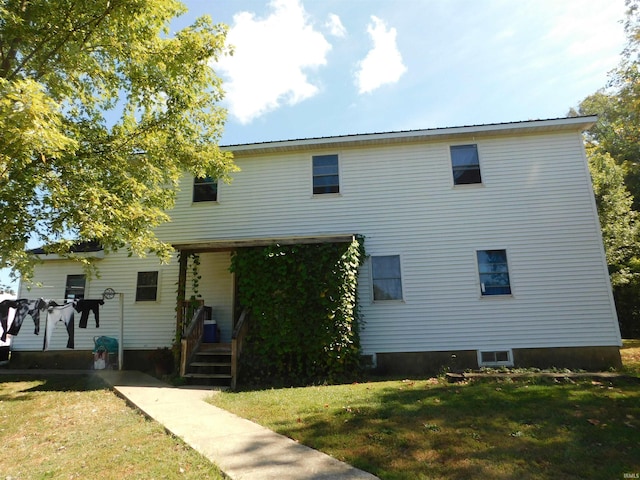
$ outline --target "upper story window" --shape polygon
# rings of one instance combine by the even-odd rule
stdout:
[[[82,299],[84,298],[86,282],[86,276],[81,274],[77,275],[68,275],[66,281],[65,292],[64,299]]]
[[[459,145],[451,146],[450,150],[453,174],[454,185],[475,184],[482,183],[481,177],[479,160],[477,147],[474,143],[469,145]]]
[[[218,189],[218,180],[210,177],[201,177],[199,178],[194,178],[193,191],[193,202],[200,202],[217,201]]]
[[[150,271],[146,272],[138,272],[136,291],[136,301],[153,301],[157,300],[158,275],[158,271]]]
[[[400,255],[390,255],[388,256],[372,256],[371,259],[373,286],[373,297],[374,301],[387,300],[403,300],[400,259]]]
[[[482,296],[499,295],[510,295],[511,291],[506,250],[478,250],[477,255],[479,277]]]
[[[313,164],[313,194],[339,193],[340,190],[339,185],[338,155],[334,154],[335,155],[327,155],[313,156],[312,162]]]

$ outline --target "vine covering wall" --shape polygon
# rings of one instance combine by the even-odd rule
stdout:
[[[236,273],[239,304],[251,308],[251,324],[240,368],[241,381],[251,383],[276,383],[294,385],[339,381],[351,378],[358,371],[360,347],[357,296],[357,282],[358,268],[364,259],[363,239],[359,238],[352,243],[273,246],[241,249],[232,254],[231,271]]]

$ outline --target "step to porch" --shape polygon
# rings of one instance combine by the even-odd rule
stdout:
[[[191,384],[201,384],[230,386],[232,377],[231,372],[231,344],[223,343],[203,343],[194,354],[192,361],[188,364],[186,372],[184,376]]]

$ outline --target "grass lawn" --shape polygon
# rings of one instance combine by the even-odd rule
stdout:
[[[127,478],[150,479],[220,479],[224,478],[212,463],[181,441],[167,434],[160,424],[146,419],[109,390],[98,377],[57,375],[44,378],[2,375],[0,379],[0,437],[2,441],[2,454],[0,458],[0,478],[5,479],[123,479]]]
[[[436,378],[370,382],[348,385],[282,389],[219,394],[213,397],[212,403],[372,473],[383,479],[512,479],[587,478],[622,479],[627,474],[640,474],[640,381],[579,381],[544,379],[475,381],[471,383],[451,384]],[[640,375],[640,341],[625,343],[623,354],[626,372]]]

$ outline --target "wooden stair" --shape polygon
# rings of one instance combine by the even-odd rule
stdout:
[[[195,352],[192,360],[187,367],[187,372],[183,375],[191,383],[196,384],[219,385],[227,386],[231,385],[232,374],[231,373],[231,359],[232,351],[230,343],[202,343]]]

